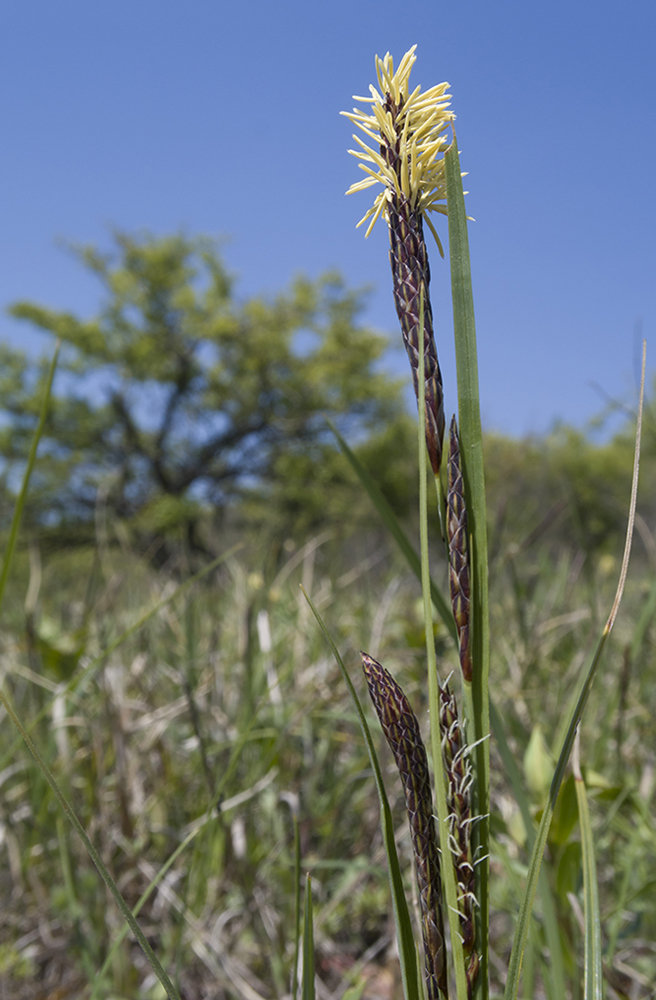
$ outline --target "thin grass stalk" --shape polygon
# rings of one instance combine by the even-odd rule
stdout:
[[[305,888],[305,911],[304,920],[303,953],[302,1000],[315,1000],[315,971],[313,925],[313,917],[311,876],[307,873]]]
[[[646,343],[643,341],[642,371],[635,444],[633,476],[624,554],[614,601],[601,635],[577,702],[571,715],[570,720],[557,761],[548,797],[530,858],[524,895],[514,935],[504,996],[505,1000],[517,1000],[519,990],[522,964],[529,924],[545,847],[559,792],[575,738],[606,643],[614,624],[622,597],[628,569],[636,510],[643,407],[646,358]]]
[[[489,944],[489,855],[490,851],[489,810],[490,765],[489,756],[489,615],[486,508],[475,323],[466,216],[461,171],[455,135],[444,156],[448,213],[450,263],[458,392],[458,420],[462,469],[468,516],[471,597],[470,630],[472,682],[463,681],[463,700],[468,742],[473,746],[472,763],[474,769],[473,806],[477,819],[473,829],[473,842],[476,865],[477,927],[477,948],[482,962],[476,986],[476,997],[486,1000],[489,994],[488,954]]]
[[[602,957],[600,915],[594,843],[586,789],[580,766],[580,730],[578,730],[573,750],[572,766],[575,782],[581,838],[583,877],[584,913],[584,1000],[602,1000]]]
[[[431,744],[438,822],[438,830],[442,864],[442,878],[449,925],[452,958],[454,966],[458,1000],[464,1000],[468,995],[468,990],[463,949],[461,940],[456,877],[449,841],[447,790],[439,722],[440,716],[437,667],[433,631],[428,541],[427,454],[421,419],[418,424],[420,549],[421,553],[421,576],[428,677]],[[423,355],[419,357],[419,413],[423,413]],[[420,320],[423,321],[423,293],[420,300]]]
[[[296,1000],[298,988],[298,966],[301,932],[300,934],[301,914],[301,895],[300,891],[301,879],[301,855],[300,832],[296,811],[292,810],[293,833],[294,843],[294,878],[295,882],[294,897],[294,950],[292,980],[292,1000]]]

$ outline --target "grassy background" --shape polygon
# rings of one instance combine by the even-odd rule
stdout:
[[[419,587],[381,531],[324,531],[301,543],[278,539],[276,562],[268,558],[272,539],[246,533],[242,546],[202,581],[180,590],[193,571],[184,551],[156,571],[119,524],[108,523],[92,547],[39,552],[35,545],[19,551],[5,601],[0,666],[5,687],[25,724],[42,716],[32,734],[129,903],[133,906],[166,860],[199,823],[197,833],[147,901],[139,919],[160,959],[185,998],[288,996],[294,952],[294,851],[292,813],[299,821],[303,871],[312,873],[319,999],[399,994],[377,801],[362,739],[347,693],[298,587],[302,582],[328,624],[361,693],[358,649],[365,649],[396,673],[423,724],[426,720],[424,631]],[[623,440],[595,449],[578,435],[562,432],[544,443],[488,439],[492,690],[537,817],[545,800],[556,746],[580,677],[613,600],[632,450]],[[642,546],[637,545],[623,607],[583,724],[582,759],[590,793],[611,996],[649,998],[656,980],[656,828],[653,802],[656,700],[654,689],[652,471],[647,452],[642,490]],[[0,770],[0,997],[88,997],[94,980],[99,998],[157,998],[162,993],[138,947],[125,938],[101,977],[97,976],[122,925],[118,911],[7,718],[0,718]],[[526,864],[522,823],[493,742],[492,747],[492,996],[500,993]],[[571,778],[564,787],[549,843],[547,869],[557,904],[571,997],[579,996],[581,871],[575,794]],[[550,998],[549,963],[538,906],[525,964],[525,996]],[[410,846],[399,781],[381,736],[381,751],[411,897]],[[443,625],[434,624],[439,668],[445,676],[457,665]],[[105,657],[101,654],[162,599],[166,604]],[[435,578],[443,585],[447,569],[436,553]],[[235,538],[215,537],[215,551],[228,550]]]

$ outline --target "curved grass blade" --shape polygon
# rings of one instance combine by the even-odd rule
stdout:
[[[315,975],[312,904],[311,876],[307,873],[306,877],[303,954],[302,1000],[315,1000]]]
[[[573,754],[573,768],[578,808],[581,839],[584,897],[584,1000],[602,1000],[602,969],[600,916],[594,844],[585,784],[581,774],[579,758],[580,735],[578,731]]]
[[[330,647],[336,662],[347,686],[357,712],[372,768],[380,802],[382,832],[387,857],[388,871],[401,968],[402,981],[405,1000],[417,1000],[421,997],[417,975],[416,951],[395,843],[393,821],[373,740],[360,702],[348,672],[334,643],[318,611],[306,591],[300,587]]]
[[[0,605],[1,605],[14,553],[31,474],[35,463],[38,447],[46,422],[52,386],[60,350],[61,342],[57,340],[54,352],[46,378],[37,425],[30,446],[26,467],[24,472],[20,491],[14,508],[7,546],[0,575]]]
[[[490,774],[489,751],[489,631],[487,529],[475,322],[465,206],[457,144],[454,132],[454,139],[445,156],[450,262],[458,393],[458,423],[470,538],[472,683],[463,682],[465,710],[473,727],[468,739],[475,747],[472,756],[475,774],[474,792],[476,813],[480,817],[473,830],[473,847],[480,860],[476,867],[477,881],[479,948],[481,966],[475,994],[485,999],[488,995],[489,886],[489,790]]]
[[[636,433],[633,476],[625,549],[617,589],[611,610],[601,635],[576,705],[573,711],[557,762],[550,789],[548,801],[543,813],[529,864],[525,892],[514,936],[504,996],[506,1000],[517,1000],[520,982],[521,968],[531,912],[537,886],[542,859],[559,791],[574,742],[577,729],[582,717],[606,641],[613,627],[619,608],[627,575],[633,532],[637,494],[643,407],[646,357],[646,346],[643,341],[642,374]]]

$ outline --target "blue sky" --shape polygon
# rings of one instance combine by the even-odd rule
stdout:
[[[369,205],[369,192],[345,198],[344,191],[359,173],[348,153],[353,129],[337,112],[353,108],[352,94],[363,93],[374,79],[374,55],[391,51],[397,61],[412,44],[419,43],[412,83],[450,82],[468,196],[470,231],[484,423],[511,435],[547,431],[557,419],[581,426],[604,407],[604,396],[634,402],[640,329],[656,364],[656,200],[653,177],[656,160],[656,4],[651,0],[614,2],[461,0],[448,4],[410,0],[335,0],[322,6],[301,0],[231,4],[207,0],[23,0],[4,6],[0,19],[0,186],[0,304],[24,298],[90,315],[98,304],[98,287],[56,241],[109,244],[108,228],[226,235],[225,253],[241,296],[279,291],[299,270],[314,276],[337,266],[351,285],[371,287],[365,319],[383,330],[397,331],[390,286],[386,234],[381,224],[367,241],[354,226]],[[455,404],[447,269],[434,251],[432,296],[449,409]],[[29,345],[25,327],[3,316],[0,335]],[[405,369],[405,355],[398,350],[389,363]]]

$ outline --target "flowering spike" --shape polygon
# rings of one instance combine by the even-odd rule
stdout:
[[[409,76],[416,58],[414,45],[403,57],[396,71],[390,54],[375,60],[378,82],[382,93],[370,86],[371,98],[354,98],[371,105],[370,111],[342,112],[379,148],[373,149],[356,136],[360,150],[350,150],[367,176],[365,181],[355,182],[348,190],[348,195],[380,182],[382,189],[358,225],[370,220],[366,233],[367,237],[380,216],[388,222],[395,305],[411,367],[415,391],[418,398],[418,366],[420,349],[424,355],[425,405],[425,435],[431,466],[435,475],[439,474],[445,428],[442,379],[433,333],[433,321],[429,293],[430,273],[423,227],[424,220],[435,237],[441,254],[443,250],[430,216],[434,212],[445,214],[446,183],[443,154],[449,142],[445,133],[454,116],[449,107],[448,83],[438,84],[422,94],[420,86],[409,91]],[[424,330],[419,329],[420,299],[422,286],[424,295]]]
[[[470,638],[470,577],[469,572],[467,515],[456,419],[454,415],[450,426],[449,445],[447,501],[447,535],[449,550],[449,582],[453,613],[458,632],[460,660],[463,676],[466,682],[472,682],[472,668]]]
[[[370,114],[356,109],[352,112],[341,112],[370,137],[375,137],[383,145],[394,146],[402,136],[407,158],[408,180],[411,191],[410,208],[422,214],[437,211],[437,203],[445,200],[446,192],[443,160],[441,155],[449,144],[444,132],[456,116],[449,109],[450,105],[449,84],[445,82],[435,86],[422,94],[420,87],[409,93],[409,75],[416,60],[415,45],[404,56],[395,73],[393,59],[389,53],[381,60],[377,55],[375,63],[380,92],[370,86],[371,98],[353,97],[357,101],[372,105]],[[377,177],[384,189],[378,194],[374,207],[389,200],[390,179],[381,171]],[[371,151],[370,161],[380,170],[376,155]],[[400,148],[396,150],[397,156],[403,156],[404,151]],[[358,189],[354,184],[347,193]]]
[[[456,700],[447,683],[439,684],[439,698],[441,741],[448,783],[447,794],[447,805],[449,817],[449,843],[453,857],[458,887],[458,898],[468,990],[468,997],[472,997],[474,984],[478,974],[480,962],[475,946],[474,907],[476,903],[475,887],[475,873],[471,842],[471,798],[472,772],[468,752],[458,714]]]
[[[439,1000],[440,994],[447,995],[446,957],[441,901],[442,897],[439,856],[433,816],[433,806],[426,752],[417,720],[401,688],[389,672],[379,662],[362,652],[362,664],[371,696],[385,736],[394,756],[403,783],[406,808],[408,814],[421,906],[422,928],[425,956],[425,975],[429,1000]]]

